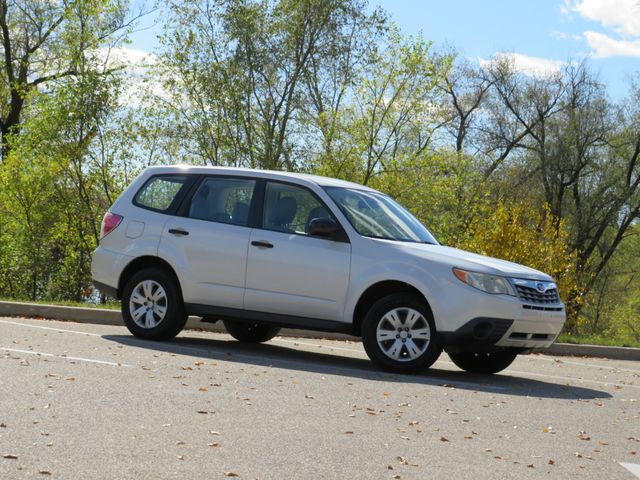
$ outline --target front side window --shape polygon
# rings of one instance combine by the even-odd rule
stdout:
[[[327,187],[325,189],[357,232],[361,235],[368,237],[401,241],[421,243],[437,244],[436,240],[426,228],[410,213],[399,204],[389,197],[379,193],[370,191],[337,187]]]
[[[162,176],[152,177],[135,196],[133,203],[141,207],[163,212],[167,211],[186,181],[186,176],[181,175],[177,176]]]
[[[263,228],[278,231],[303,235],[309,235],[309,229],[311,221],[316,218],[333,218],[328,210],[309,190],[291,185],[272,182],[266,184],[263,220]]]
[[[205,179],[192,197],[188,215],[191,218],[245,226],[249,225],[249,213],[256,182],[252,180],[235,178],[217,178],[211,177]]]

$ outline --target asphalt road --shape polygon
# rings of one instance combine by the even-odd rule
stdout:
[[[559,478],[628,479],[640,477],[640,363],[532,355],[521,357],[504,373],[490,377],[461,373],[444,354],[428,374],[417,376],[390,375],[378,371],[369,363],[359,343],[278,337],[264,345],[244,346],[221,334],[185,331],[173,343],[140,342],[122,327],[10,318],[0,318],[0,479],[58,478],[63,479],[209,479],[237,477],[244,479],[520,479]]]

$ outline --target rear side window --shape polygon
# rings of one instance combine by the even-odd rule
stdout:
[[[192,198],[188,214],[190,218],[244,226],[249,224],[249,213],[256,182],[252,180],[239,178],[211,177],[204,180]]]
[[[134,204],[141,207],[163,212],[168,210],[186,181],[186,176],[182,175],[177,175],[173,176],[159,176],[151,178],[136,195],[134,199]]]

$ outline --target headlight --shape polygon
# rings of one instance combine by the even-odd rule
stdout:
[[[504,294],[513,296],[517,295],[508,280],[504,277],[462,270],[457,268],[453,268],[453,272],[456,278],[472,287],[490,294]]]

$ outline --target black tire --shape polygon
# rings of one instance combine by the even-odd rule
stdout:
[[[430,309],[419,296],[408,293],[398,293],[386,296],[375,303],[366,314],[361,327],[363,345],[368,356],[376,365],[387,371],[401,373],[415,373],[423,371],[430,367],[438,358],[442,350],[436,339],[436,330]],[[385,332],[389,332],[394,336],[388,340],[378,341],[378,327],[390,326],[385,319],[386,315],[397,310],[400,314],[404,311],[405,317],[400,319],[403,326],[407,320],[410,309],[418,312],[422,317],[417,322],[424,328],[420,329],[429,332],[429,339],[420,339],[416,337],[401,338],[399,333],[397,338],[394,330],[381,329]],[[421,351],[416,358],[412,358],[407,346],[409,341]],[[383,348],[391,349],[398,348],[399,345],[399,358],[395,359],[388,355]],[[404,341],[402,345],[397,342]]]
[[[228,320],[224,320],[223,322],[227,331],[232,337],[241,342],[248,343],[262,343],[272,339],[279,333],[280,327],[264,324],[252,322],[247,322]]]
[[[134,274],[127,282],[123,290],[121,305],[122,315],[126,326],[133,335],[142,339],[164,341],[172,339],[183,329],[188,317],[185,310],[181,292],[179,286],[173,276],[159,268],[146,268]],[[166,299],[163,303],[165,310],[164,317],[156,324],[150,327],[145,327],[135,321],[130,307],[132,295],[137,288],[145,281],[150,281],[157,285],[161,286],[164,291]],[[154,319],[158,318],[157,314]]]
[[[488,353],[469,352],[447,353],[455,365],[464,370],[470,373],[493,374],[502,371],[512,364],[519,353],[509,350],[504,350],[496,352]]]

